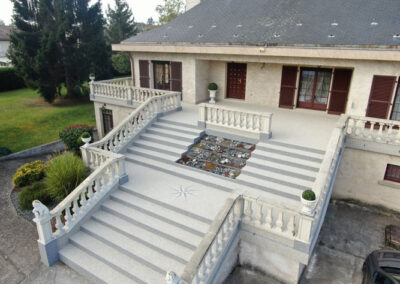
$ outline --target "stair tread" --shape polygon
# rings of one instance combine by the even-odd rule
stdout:
[[[162,270],[158,271],[149,267],[137,260],[122,253],[116,249],[82,231],[79,231],[71,236],[70,240],[75,246],[79,246],[79,248],[93,254],[98,258],[112,266],[117,270],[129,277],[140,279],[142,281],[146,282],[157,283],[163,279],[164,274]]]
[[[121,249],[146,261],[153,264],[158,267],[166,271],[173,270],[179,273],[183,271],[186,262],[183,263],[177,260],[147,246],[140,242],[134,240],[116,231],[111,228],[101,224],[92,219],[84,224],[82,227],[85,233],[89,233],[97,238],[104,239]]]
[[[303,178],[296,176],[294,176],[296,173],[293,173],[294,175],[290,175],[290,174],[283,172],[278,172],[265,170],[261,168],[253,167],[249,166],[249,167],[245,166],[242,170],[241,176],[242,175],[247,175],[261,178],[264,177],[276,179],[279,181],[281,180],[282,181],[297,184],[308,187],[312,186],[314,182],[314,178],[313,177],[311,181],[309,176]]]
[[[97,278],[100,279],[106,283],[114,284],[125,283],[144,283],[142,282],[137,282],[109,266],[108,264],[101,261],[95,257],[90,255],[77,247],[73,246],[72,244],[68,244],[59,251],[60,259],[62,261],[73,268],[76,266]]]
[[[177,161],[181,156],[182,155],[177,153],[173,155],[161,152],[156,152],[156,151],[140,147],[130,147],[129,149],[129,153],[126,154],[135,154],[140,155],[145,154],[154,156],[155,158],[162,159],[173,162]]]
[[[183,131],[194,134],[195,135],[199,135],[203,130],[198,129],[194,129],[193,127],[182,126],[169,123],[169,122],[162,121],[158,121],[154,123],[153,122],[152,126],[159,127],[166,127],[177,130]]]
[[[193,124],[184,123],[180,121],[175,121],[177,120],[170,119],[166,117],[162,117],[157,120],[160,122],[167,123],[175,125],[177,125],[185,127],[194,129],[198,129],[197,125]]]
[[[193,250],[187,248],[160,235],[147,230],[133,223],[129,222],[103,210],[98,210],[92,217],[97,221],[106,224],[114,229],[118,229],[121,233],[122,232],[126,235],[139,239],[151,242],[155,246],[160,248],[185,260],[189,261],[193,253]]]
[[[148,133],[142,133],[141,136],[142,137],[149,139],[152,139],[157,140],[161,142],[167,142],[181,146],[184,148],[188,148],[191,144],[190,142],[172,138],[168,137],[161,136],[156,134]]]
[[[300,150],[306,152],[316,153],[319,154],[324,155],[326,151],[323,149],[316,148],[312,147],[295,144],[291,143],[283,142],[278,140],[272,139],[269,140],[265,142],[261,142],[259,143],[260,145],[265,144],[271,144],[278,145],[283,147],[295,149]]]
[[[177,136],[182,139],[193,140],[199,137],[199,134],[188,134],[176,131],[166,129],[162,128],[159,128],[153,127],[152,126],[146,129],[150,133],[154,133],[168,135]]]
[[[112,200],[108,200],[103,203],[103,207],[118,212],[124,216],[146,225],[151,226],[152,228],[165,233],[191,245],[197,247],[201,241],[202,237],[199,236],[181,228],[160,220],[156,218],[134,209],[125,205]]]
[[[253,157],[256,158],[262,159],[265,157],[269,157],[299,164],[302,164],[306,166],[314,167],[319,168],[321,163],[322,162],[319,162],[307,160],[300,158],[280,153],[270,152],[255,148],[257,149],[252,152],[252,157],[248,160],[250,161]]]
[[[265,170],[259,166],[264,166],[269,168],[282,169],[282,170],[300,174],[303,175],[313,177],[315,178],[318,172],[318,169],[313,170],[306,168],[301,168],[305,166],[300,164],[298,166],[282,163],[286,161],[278,162],[280,161],[273,161],[264,159],[260,159],[255,157],[251,157],[251,160],[248,160],[245,169],[247,168],[256,169],[261,171]]]
[[[204,233],[208,232],[209,225],[200,221],[185,215],[169,209],[158,204],[153,203],[149,201],[139,198],[121,190],[118,190],[111,195],[114,197],[116,197],[137,207],[142,208],[145,210],[153,212],[158,215],[160,215],[165,218],[169,219],[188,227],[195,229]]]
[[[133,149],[137,147],[150,147],[158,149],[161,149],[170,152],[180,155],[180,154],[185,151],[181,149],[183,148],[175,147],[152,141],[149,141],[138,139],[140,140],[134,141],[133,146],[127,147]]]
[[[278,144],[271,143],[267,142],[259,142],[256,146],[256,148],[262,148],[261,150],[265,149],[263,148],[277,150],[287,152],[289,153],[302,155],[315,158],[322,159],[323,159],[324,155],[324,154],[307,151],[306,151],[299,149],[285,146]]]

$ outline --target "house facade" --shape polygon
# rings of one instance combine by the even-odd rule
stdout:
[[[350,199],[399,210],[400,153],[400,95],[399,86],[400,68],[399,3],[387,0],[376,2],[362,0],[346,1],[289,0],[285,1],[196,0],[187,1],[187,12],[165,25],[140,34],[113,46],[113,50],[125,52],[131,57],[132,77],[90,82],[90,96],[94,104],[100,141],[81,147],[83,160],[92,170],[92,175],[51,212],[38,202],[34,204],[42,261],[50,266],[59,260],[97,281],[109,283],[181,283],[221,283],[237,264],[255,267],[286,283],[297,283],[313,252],[331,197]],[[216,103],[209,103],[208,83],[218,84]],[[313,190],[317,199],[308,203],[300,197],[305,190]]]
[[[6,67],[11,65],[10,61],[7,56],[7,51],[9,47],[10,43],[10,39],[9,36],[11,28],[11,26],[7,26],[3,25],[4,26],[0,26],[0,67]]]

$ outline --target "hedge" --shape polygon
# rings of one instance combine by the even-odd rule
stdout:
[[[5,68],[0,68],[0,92],[2,92],[17,89],[25,88],[24,80],[17,76],[16,71],[15,73],[15,68],[11,67],[3,67]]]

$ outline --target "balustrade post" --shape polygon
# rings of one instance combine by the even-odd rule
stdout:
[[[93,86],[95,78],[94,76],[90,76],[89,78],[90,80],[89,84],[90,90],[90,97],[91,99],[95,99],[94,88],[94,84]]]
[[[129,88],[128,91],[128,99],[127,104],[129,105],[133,105],[133,95],[134,97],[133,93],[134,91],[132,87],[127,87]]]
[[[312,223],[314,219],[310,217],[303,214],[300,214],[299,226],[298,231],[296,238],[297,239],[303,242],[308,243],[310,242],[310,239],[312,227]]]
[[[52,232],[51,220],[52,218],[48,208],[44,205],[38,200],[34,200],[32,203],[33,209],[33,213],[35,217],[33,220],[36,224],[37,229],[39,238],[38,241],[39,252],[40,252],[42,262],[48,266],[50,266],[58,261],[58,251],[57,244],[55,239],[53,239]]]
[[[128,176],[126,173],[125,160],[125,156],[121,156],[117,161],[118,165],[118,170],[119,184],[123,184],[127,182],[128,182],[129,177]]]
[[[90,159],[89,157],[87,147],[88,149],[89,144],[87,143],[80,147],[82,158],[82,159],[84,163],[87,167],[90,167],[90,163],[89,159]]]
[[[260,118],[260,140],[262,141],[266,141],[271,138],[272,134],[272,130],[271,132],[272,126],[272,113],[266,115],[264,114],[262,114]]]
[[[204,104],[200,104],[199,107],[199,112],[198,127],[201,129],[205,129],[206,127],[206,105]]]

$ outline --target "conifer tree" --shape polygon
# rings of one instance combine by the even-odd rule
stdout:
[[[119,43],[124,40],[137,33],[137,30],[132,12],[129,6],[125,0],[115,0],[115,7],[113,10],[108,4],[108,9],[106,13],[107,17],[107,22],[108,26],[106,31],[107,39],[109,43],[114,44]]]

